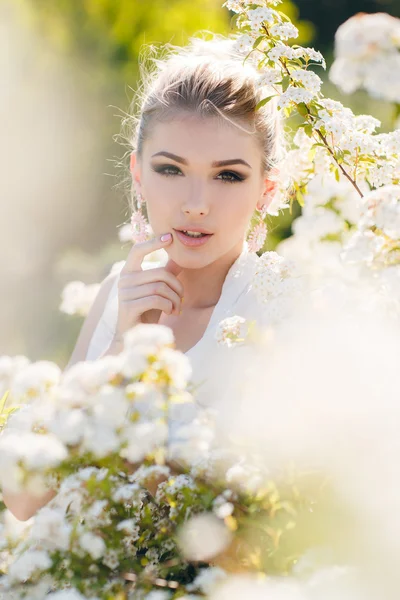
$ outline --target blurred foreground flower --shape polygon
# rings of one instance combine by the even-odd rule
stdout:
[[[60,311],[72,315],[76,314],[82,316],[86,316],[88,313],[100,289],[100,284],[93,284],[87,285],[80,281],[72,281],[66,285],[62,292],[62,301],[60,305]]]

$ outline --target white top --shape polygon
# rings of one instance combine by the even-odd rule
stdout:
[[[236,388],[246,376],[243,359],[246,352],[245,345],[234,346],[230,348],[217,342],[215,338],[216,329],[219,322],[227,317],[237,315],[250,320],[256,320],[258,325],[263,326],[267,324],[265,305],[261,304],[252,288],[252,281],[259,259],[257,254],[248,252],[246,244],[242,252],[230,268],[224,281],[220,297],[213,311],[208,325],[201,339],[185,354],[190,359],[193,371],[192,382],[196,387],[195,401],[202,406],[212,406],[219,405],[223,398],[229,395],[229,389]],[[89,345],[86,360],[95,360],[105,352],[112,340],[116,328],[118,309],[118,277],[109,293],[104,311],[97,325]],[[158,262],[142,264],[142,268],[152,268],[166,265],[168,254],[163,251],[164,258]],[[122,269],[124,261],[120,263]],[[236,381],[234,375],[239,376]]]

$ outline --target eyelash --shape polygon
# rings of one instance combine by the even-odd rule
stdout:
[[[166,177],[175,176],[180,170],[178,167],[171,165],[163,165],[158,167],[152,167],[153,171],[154,171]],[[234,177],[234,179],[221,179],[222,182],[227,183],[232,183],[241,182],[245,180],[245,178],[241,177],[239,174],[232,171],[223,171],[218,175],[228,174]],[[169,169],[174,169],[176,173],[167,173],[166,170]]]

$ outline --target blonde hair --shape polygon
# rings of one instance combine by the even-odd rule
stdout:
[[[256,110],[257,103],[267,95],[266,90],[257,82],[260,74],[255,65],[249,60],[244,63],[244,57],[235,47],[235,39],[216,34],[211,34],[211,39],[203,39],[199,37],[191,37],[187,46],[181,47],[165,44],[161,58],[150,57],[155,46],[148,47],[149,53],[146,57],[143,53],[139,63],[142,85],[133,99],[130,114],[124,122],[128,130],[126,137],[130,146],[130,151],[135,151],[139,160],[142,155],[144,142],[157,122],[169,121],[183,111],[201,116],[218,116],[257,138],[262,155],[261,168],[273,181],[280,178],[279,165],[286,155],[286,144],[281,116],[276,104],[277,98],[272,98],[267,104]],[[150,58],[148,66],[143,58]]]

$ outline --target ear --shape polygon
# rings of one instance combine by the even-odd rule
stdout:
[[[272,171],[269,171],[268,176],[264,179],[263,186],[262,194],[260,199],[257,204],[257,208],[260,209],[264,205],[269,206],[273,199],[278,182],[271,179],[271,173],[274,177],[279,172],[277,168],[273,168]]]
[[[136,191],[141,193],[141,170],[140,165],[137,159],[136,153],[132,152],[130,156],[130,169],[132,177],[132,183],[135,187]]]

